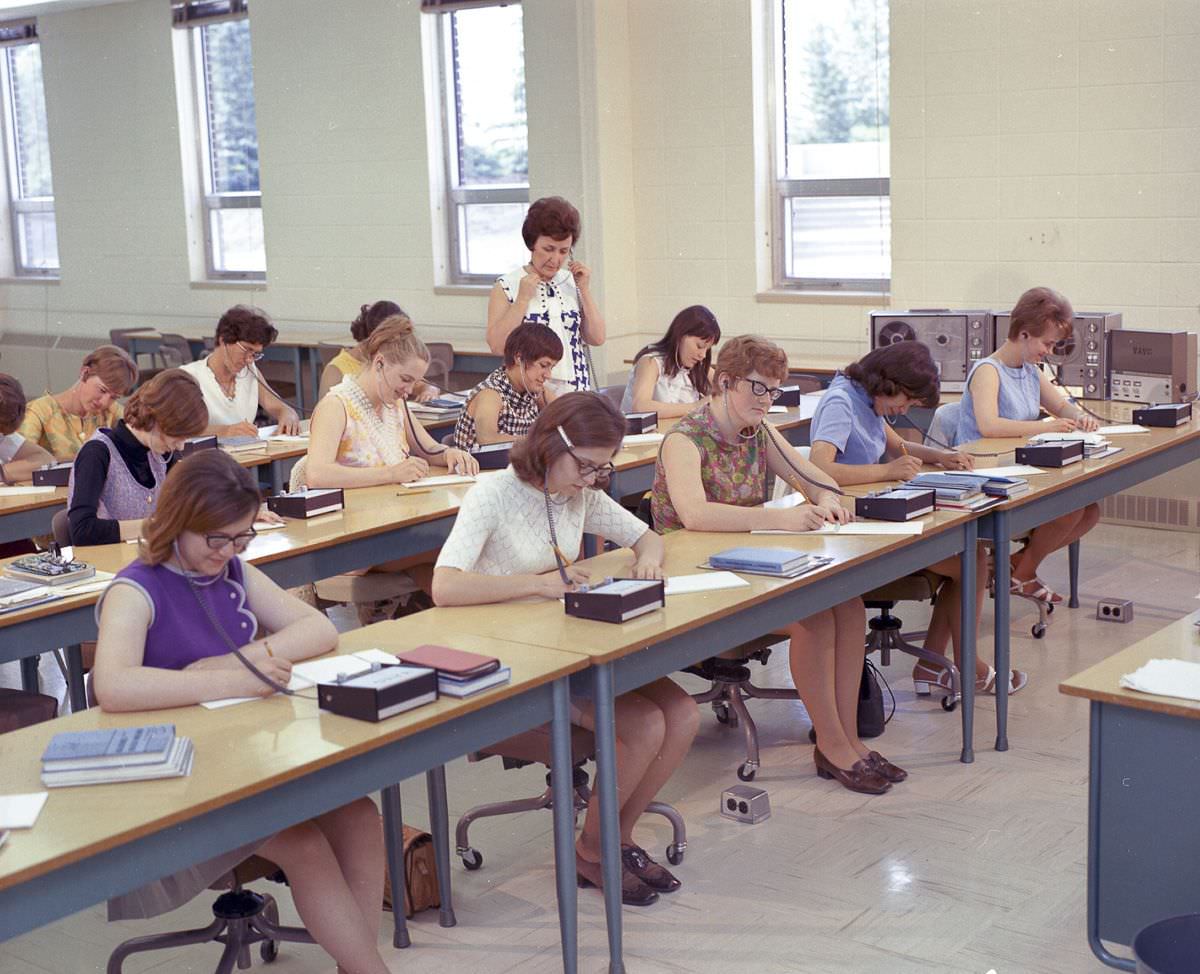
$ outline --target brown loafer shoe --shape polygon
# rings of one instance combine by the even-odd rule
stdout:
[[[650,887],[659,892],[673,892],[679,889],[682,884],[675,876],[649,856],[644,849],[635,845],[622,845],[622,860],[625,867]]]
[[[860,759],[849,769],[841,769],[831,763],[819,750],[815,748],[814,757],[817,773],[820,778],[836,780],[850,791],[868,794],[882,794],[890,789],[891,784],[864,759]]]
[[[908,777],[908,773],[903,769],[889,761],[876,751],[871,751],[865,760],[877,773],[888,781],[894,783],[902,782]]]
[[[649,906],[658,900],[658,893],[644,882],[627,867],[622,864],[622,904],[634,906]],[[577,885],[582,888],[592,887],[603,889],[601,864],[584,859],[576,853]]]

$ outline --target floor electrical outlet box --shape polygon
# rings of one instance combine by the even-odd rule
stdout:
[[[1127,623],[1133,619],[1133,604],[1131,600],[1109,599],[1100,599],[1097,604],[1096,618],[1100,620]]]
[[[746,785],[738,785],[723,791],[720,800],[720,813],[725,817],[750,824],[756,824],[770,817],[769,795],[764,789]]]

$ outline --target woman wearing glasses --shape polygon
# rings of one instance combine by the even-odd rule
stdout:
[[[182,447],[184,440],[203,431],[208,421],[204,400],[197,382],[180,368],[163,371],[139,387],[126,404],[123,419],[118,419],[113,428],[98,429],[80,450],[74,462],[69,485],[68,514],[71,541],[77,545],[107,544],[139,538],[144,521],[155,509],[174,452]]]
[[[744,335],[727,341],[718,355],[712,401],[680,420],[662,443],[652,491],[652,511],[656,527],[664,533],[682,528],[710,532],[748,532],[754,529],[814,530],[829,522],[847,522],[853,515],[839,503],[835,484],[764,422],[771,402],[779,397],[779,386],[787,376],[787,357],[781,348],[765,339]],[[880,795],[907,774],[861,742],[856,731],[857,704],[863,666],[865,611],[861,598],[854,598],[785,627],[790,640],[789,660],[792,677],[811,719],[819,743],[814,755],[818,776],[835,779],[852,791]],[[764,509],[770,477],[781,477],[809,498],[810,504],[784,509]]]
[[[208,433],[227,438],[259,435],[254,420],[259,407],[275,420],[282,434],[300,433],[300,420],[295,410],[276,395],[262,377],[255,363],[263,358],[265,349],[276,339],[278,332],[262,311],[239,304],[225,312],[217,324],[214,351],[204,358],[182,366],[199,383],[209,414]]]
[[[148,521],[138,560],[120,571],[98,605],[99,637],[92,686],[102,709],[119,712],[181,707],[227,697],[268,696],[288,683],[293,663],[331,650],[337,644],[337,632],[326,617],[285,592],[259,570],[236,557],[251,541],[260,495],[252,476],[223,451],[211,450],[186,458],[169,475],[158,510]],[[345,972],[385,974],[388,970],[376,947],[381,921],[384,845],[378,813],[370,799],[362,798],[310,820],[188,868],[109,901],[109,919],[149,918],[181,905],[255,852],[278,864],[286,874],[296,908],[306,928]]]
[[[439,555],[433,578],[433,597],[438,606],[486,604],[530,597],[558,598],[588,577],[569,561],[580,550],[583,533],[599,535],[633,550],[632,578],[656,578],[662,575],[663,544],[659,537],[602,491],[625,432],[624,417],[599,394],[571,392],[551,402],[539,415],[525,439],[514,445],[510,467],[476,484],[465,497],[450,535]],[[633,842],[633,826],[686,755],[699,724],[695,704],[677,684],[662,678],[616,699],[617,769],[623,854],[622,898],[627,905],[647,905],[679,887],[680,882]],[[601,886],[598,812],[594,794],[577,846],[577,869],[580,885]],[[572,722],[589,729],[595,728],[590,701],[573,702]]]

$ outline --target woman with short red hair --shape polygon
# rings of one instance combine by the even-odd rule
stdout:
[[[605,321],[591,293],[591,270],[573,257],[573,249],[580,236],[581,226],[578,209],[561,197],[544,197],[530,206],[522,227],[523,240],[530,253],[529,262],[497,279],[489,298],[486,337],[490,349],[497,354],[502,354],[507,336],[522,322],[532,321],[550,327],[560,339],[565,353],[554,369],[552,378],[569,390],[586,390],[595,387],[586,346],[600,346],[606,339]]]

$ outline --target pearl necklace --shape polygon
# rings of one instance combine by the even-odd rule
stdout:
[[[349,378],[342,384],[347,386],[347,396],[362,415],[362,424],[369,440],[383,461],[383,465],[390,465],[402,462],[409,455],[401,448],[398,426],[398,407],[381,406],[388,414],[388,421],[383,420],[356,378]]]

